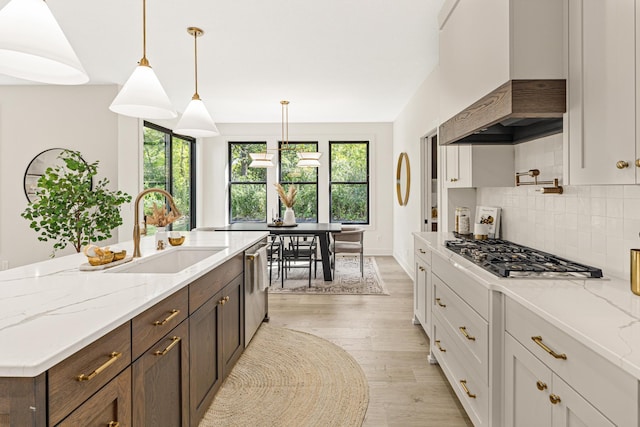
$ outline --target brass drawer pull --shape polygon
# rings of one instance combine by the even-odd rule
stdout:
[[[163,320],[161,321],[157,321],[153,322],[153,325],[157,326],[161,326],[165,324],[170,321],[180,313],[180,310],[176,309],[172,309],[170,312],[171,314]]]
[[[230,297],[228,296],[227,296],[223,297],[223,298],[219,300],[219,304],[222,305],[226,304],[229,301]]]
[[[461,380],[459,381],[463,389],[468,396],[468,397],[476,399],[476,394],[474,394],[470,393],[470,392],[466,385],[467,380]]]
[[[560,354],[556,353],[543,343],[543,340],[541,336],[534,336],[530,338],[538,345],[548,353],[557,359],[567,360],[567,357],[565,353]]]
[[[434,342],[439,350],[440,351],[442,352],[446,352],[446,349],[443,348],[440,343],[440,340],[435,340]]]
[[[561,401],[560,397],[554,394],[550,394],[549,397],[550,400],[553,405],[560,403]]]
[[[446,306],[446,304],[441,303],[441,299],[440,298],[436,298],[435,300],[438,305],[443,308],[447,307]]]
[[[426,254],[426,250],[425,252],[422,248],[419,248],[419,252],[423,254]]]
[[[76,377],[77,381],[88,381],[92,379],[103,371],[111,365],[116,362],[119,357],[122,356],[122,352],[113,352],[108,355],[109,360],[88,375],[81,374]]]
[[[537,381],[536,384],[538,390],[542,391],[546,389],[547,389],[547,384],[541,381]]]
[[[476,338],[468,334],[468,333],[465,326],[460,326],[459,329],[463,335],[463,336],[469,340],[474,341],[476,340]]]
[[[628,162],[624,161],[621,160],[616,163],[616,167],[619,169],[623,169],[629,167],[629,166]]]
[[[419,266],[419,270],[421,271],[425,271],[425,268],[421,266]]]
[[[117,421],[110,421],[108,425],[106,426],[109,427],[120,427],[120,423]]]
[[[177,336],[174,336],[171,338],[172,342],[165,349],[161,351],[159,350],[152,353],[156,356],[162,356],[168,353],[173,347],[177,345],[181,338]]]

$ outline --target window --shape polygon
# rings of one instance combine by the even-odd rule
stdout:
[[[187,231],[192,229],[195,225],[195,139],[175,134],[170,130],[145,121],[144,126],[143,164],[143,182],[144,188],[162,188],[171,194],[178,208],[184,217],[172,224],[172,229]],[[151,212],[154,203],[158,206],[166,205],[165,197],[157,193],[150,193],[144,197],[144,212]],[[150,232],[154,231],[150,227]]]
[[[296,185],[298,190],[294,207],[296,222],[318,222],[318,173],[317,168],[297,168],[296,165],[298,161],[297,151],[314,152],[318,152],[318,142],[289,142],[288,145],[290,149],[280,150],[279,154],[280,172],[280,177],[279,182],[287,189],[289,185]],[[284,215],[284,206],[279,201],[279,210],[282,218]],[[282,141],[279,146],[283,148]]]
[[[229,223],[240,222],[266,222],[267,214],[266,180],[267,168],[250,168],[251,159],[249,153],[266,152],[266,142],[229,142],[229,183],[230,187],[229,208]]]
[[[335,222],[355,224],[368,224],[370,220],[369,215],[369,142],[339,142],[329,141],[330,159],[330,221]]]

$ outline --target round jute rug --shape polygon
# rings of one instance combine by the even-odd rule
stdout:
[[[262,324],[219,391],[199,427],[226,426],[296,426],[361,426],[368,406],[368,384],[362,369],[350,355],[335,344],[310,334]]]

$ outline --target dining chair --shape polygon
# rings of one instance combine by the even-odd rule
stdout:
[[[282,257],[282,241],[278,236],[274,235],[270,235],[267,245],[267,251],[269,266],[269,283],[272,283],[273,264],[275,261],[277,268],[277,273],[279,278],[281,273]]]
[[[364,245],[363,243],[364,229],[360,227],[350,226],[343,226],[341,233],[331,233],[332,237],[332,241],[330,245],[330,251],[332,255],[332,264],[335,275],[336,265],[336,253],[344,253],[359,254],[360,260],[360,268],[362,278],[363,276],[363,251]]]
[[[314,279],[317,274],[317,266],[316,262],[317,256],[317,237],[314,235],[296,234],[290,235],[280,235],[281,241],[281,252],[282,264],[281,283],[283,288],[285,278],[289,269],[294,268],[308,268],[308,282],[310,288],[311,286],[311,274],[312,266],[314,266]]]

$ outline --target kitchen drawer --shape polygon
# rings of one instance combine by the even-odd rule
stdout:
[[[511,299],[506,298],[505,330],[607,417],[619,425],[637,425],[638,415],[638,381],[557,327]],[[532,338],[539,338],[540,345]],[[560,355],[565,355],[566,359],[560,358]],[[553,351],[557,356],[551,355]],[[543,349],[543,344],[548,350]]]
[[[137,316],[132,321],[132,349],[133,359],[135,360],[173,328],[185,319],[188,314],[188,288],[185,287]]]
[[[471,364],[470,368],[478,372],[484,382],[488,385],[488,375],[489,371],[488,354],[489,328],[487,322],[437,277],[433,277],[434,293],[433,312],[438,314],[443,321],[443,327],[447,327],[450,333],[464,352],[469,356],[467,361]]]
[[[460,357],[463,351],[456,344],[456,339],[452,337],[448,329],[443,323],[441,318],[436,314],[433,318],[434,343],[432,347],[432,353],[435,357],[462,405],[475,426],[487,426],[489,409],[489,389],[465,362],[465,357]]]
[[[419,258],[428,265],[431,265],[431,251],[426,243],[421,239],[415,236],[414,241],[414,253],[417,258]]]
[[[209,299],[240,274],[242,274],[244,265],[243,258],[243,254],[241,253],[227,261],[211,272],[193,281],[189,286],[189,314],[193,313]]]
[[[64,360],[48,370],[49,424],[54,426],[83,402],[111,380],[131,363],[131,331],[130,322],[128,322]]]
[[[63,420],[57,427],[91,427],[130,426],[132,417],[131,382],[131,368],[127,368]]]
[[[432,272],[451,288],[455,293],[474,309],[483,319],[487,320],[489,311],[489,299],[490,292],[488,288],[475,281],[465,272],[457,268],[448,261],[438,256],[434,256],[432,260]]]

